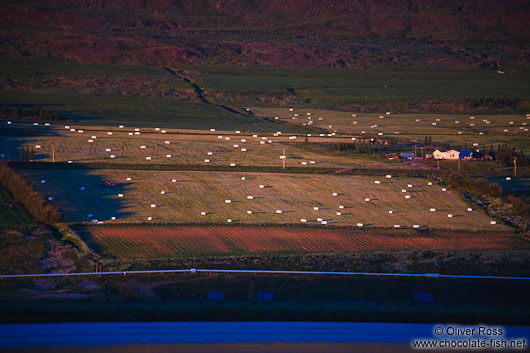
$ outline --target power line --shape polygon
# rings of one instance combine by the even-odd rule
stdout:
[[[326,275],[349,276],[376,276],[399,277],[419,277],[436,279],[441,278],[481,279],[525,280],[530,280],[530,277],[502,276],[455,275],[447,275],[436,273],[427,273],[423,274],[413,273],[384,273],[362,272],[343,272],[321,271],[301,271],[279,270],[263,270],[251,269],[247,270],[215,269],[202,269],[193,268],[189,269],[146,270],[120,271],[107,271],[63,273],[24,274],[10,275],[0,275],[0,279],[19,278],[44,277],[59,277],[82,276],[124,275],[145,274],[189,273],[241,273],[264,274],[306,275]]]

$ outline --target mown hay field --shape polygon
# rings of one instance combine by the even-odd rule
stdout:
[[[508,143],[518,148],[522,148],[526,151],[530,150],[530,137],[529,128],[530,120],[522,114],[504,115],[470,115],[448,114],[407,114],[365,113],[350,112],[304,108],[295,108],[292,112],[287,108],[251,108],[257,116],[276,116],[280,119],[291,124],[298,125],[306,124],[312,121],[311,126],[354,136],[379,136],[381,132],[385,136],[404,137],[423,140],[424,136],[433,136],[433,143],[449,143],[462,145],[466,143],[471,149],[472,143],[477,143],[482,147],[486,144]],[[310,117],[306,113],[311,113]],[[299,114],[295,118],[294,114]]]
[[[69,223],[95,220],[116,222],[129,222],[220,223],[245,224],[321,224],[324,220],[328,225],[343,226],[356,226],[361,222],[363,226],[411,228],[415,225],[440,229],[486,230],[507,229],[501,224],[490,224],[490,219],[479,211],[468,212],[468,207],[457,194],[436,184],[428,185],[428,180],[421,178],[397,177],[392,178],[363,176],[225,172],[206,172],[107,170],[26,170],[22,171],[46,197],[53,197],[52,203],[60,209]],[[111,180],[117,184],[113,187],[104,186],[104,180]]]
[[[74,163],[101,162],[112,163],[163,164],[185,164],[221,166],[228,166],[233,163],[238,166],[282,166],[281,156],[286,150],[286,167],[324,167],[399,168],[411,168],[398,161],[380,161],[368,158],[339,156],[331,154],[323,154],[307,151],[286,142],[291,141],[305,141],[300,135],[294,140],[289,140],[290,135],[271,136],[241,134],[221,132],[217,133],[190,134],[162,133],[153,129],[141,129],[140,134],[131,136],[127,132],[116,129],[94,128],[81,128],[84,133],[74,132],[65,129],[59,130],[59,135],[25,136],[4,138],[0,140],[0,150],[14,160],[20,159],[20,150],[25,147],[35,149],[37,161],[52,161],[52,150],[56,162],[72,161]],[[347,140],[316,137],[311,137],[310,142],[322,140],[337,142]]]
[[[103,255],[121,258],[154,258],[186,256],[232,255],[286,253],[342,253],[363,251],[408,250],[483,250],[528,249],[530,244],[508,233],[463,233],[449,232],[425,234],[409,231],[394,232],[388,231],[370,231],[339,229],[322,229],[263,227],[111,227],[90,226],[77,229],[83,238]]]

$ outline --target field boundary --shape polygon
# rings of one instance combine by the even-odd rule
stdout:
[[[139,228],[160,227],[172,227],[176,228],[187,227],[202,227],[206,228],[211,227],[242,228],[287,228],[304,229],[327,230],[349,230],[358,232],[369,233],[372,231],[390,231],[393,233],[403,233],[423,235],[430,235],[430,232],[458,232],[463,234],[495,234],[520,235],[512,231],[506,230],[501,231],[489,230],[456,229],[446,228],[434,228],[423,226],[417,229],[411,227],[403,226],[399,229],[392,227],[380,227],[365,225],[361,228],[353,225],[328,225],[314,224],[292,223],[241,223],[201,222],[154,222],[141,221],[137,222],[125,222],[103,223],[80,222],[68,223],[69,227],[96,228],[120,228],[135,227]],[[530,241],[530,239],[520,237],[524,240]]]
[[[211,166],[195,164],[141,164],[129,163],[125,164],[119,163],[74,163],[70,164],[63,162],[33,162],[9,161],[8,166],[17,169],[37,169],[41,170],[46,169],[68,169],[72,170],[79,169],[89,169],[130,170],[172,171],[242,172],[280,173],[289,174],[318,174],[341,175],[355,175],[384,176],[388,174],[395,176],[416,177],[431,178],[443,175],[443,171],[434,170],[408,169],[359,168],[355,167],[347,168],[317,167],[286,167],[286,168],[271,166]]]

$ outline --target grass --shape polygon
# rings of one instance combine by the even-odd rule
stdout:
[[[8,75],[18,77],[24,77],[34,75],[53,77],[60,76],[72,77],[88,75],[93,76],[124,77],[140,77],[149,78],[166,76],[167,72],[163,68],[158,66],[138,65],[104,64],[89,64],[69,62],[57,62],[45,60],[40,60],[24,58],[15,58],[4,55],[0,55],[0,75]]]
[[[427,136],[432,136],[433,143],[441,145],[448,144],[463,146],[467,144],[467,148],[473,148],[472,143],[478,143],[480,149],[486,145],[504,143],[510,144],[518,149],[523,148],[526,152],[530,152],[530,134],[523,130],[529,128],[530,120],[523,115],[473,115],[475,119],[470,119],[470,115],[454,114],[395,114],[387,115],[383,112],[378,114],[372,113],[343,112],[330,110],[303,108],[298,108],[291,112],[286,108],[251,108],[257,116],[277,116],[284,121],[296,125],[301,125],[313,120],[312,126],[340,133],[361,137],[380,137],[378,133],[383,133],[383,137],[388,136],[407,138],[421,141]],[[311,113],[312,120],[307,119],[307,112]],[[294,114],[300,115],[293,120]],[[489,125],[484,120],[490,121]],[[356,113],[356,117],[351,116]]]
[[[65,221],[70,222],[88,221],[93,218],[108,221],[114,215],[119,222],[144,222],[150,215],[154,222],[188,223],[192,222],[223,223],[230,217],[234,223],[250,224],[259,223],[283,224],[288,223],[300,224],[300,218],[306,218],[309,224],[317,224],[316,218],[322,217],[331,225],[354,226],[359,222],[377,227],[392,227],[396,224],[408,227],[418,224],[432,228],[466,229],[470,230],[491,229],[507,229],[501,225],[491,226],[488,218],[478,212],[466,212],[467,207],[455,193],[441,191],[441,185],[428,186],[426,179],[401,177],[388,180],[380,177],[319,175],[213,172],[186,172],[99,170],[27,170],[22,171],[45,195],[54,197],[53,203],[63,212]],[[103,186],[104,179],[111,179],[118,184],[113,188]],[[429,212],[430,207],[438,208],[438,212]],[[448,213],[455,215],[448,223]],[[374,183],[375,179],[383,180],[380,185]],[[321,207],[320,211],[314,211],[312,207]],[[412,195],[410,199],[405,199],[404,194]],[[254,196],[254,200],[247,200],[248,195]],[[226,199],[234,200],[229,204],[225,203]],[[340,216],[336,215],[337,210],[344,213]],[[366,196],[373,201],[364,202]],[[346,209],[339,209],[338,205],[344,205]],[[388,210],[394,210],[396,214],[389,214]],[[337,197],[331,196],[334,192],[339,193]],[[118,193],[123,193],[125,197],[118,197]],[[254,214],[247,214],[247,210],[252,210]],[[47,180],[45,184],[39,182],[43,179]],[[208,213],[201,217],[201,211]],[[400,189],[408,189],[406,194]],[[281,215],[275,210],[283,210]],[[160,190],[167,191],[163,196]],[[258,188],[261,183],[265,188]],[[407,184],[414,184],[410,189]],[[244,182],[242,176],[248,177]],[[151,204],[158,205],[152,209]]]
[[[0,232],[0,273],[5,274],[39,273],[42,271],[39,265],[39,261],[44,255],[47,249],[46,239],[41,236],[28,235],[18,232],[10,231]],[[9,288],[9,283],[3,283],[4,289]]]
[[[193,90],[191,85],[172,76],[163,67],[142,65],[85,64],[13,58],[1,54],[0,59],[0,75],[13,81],[15,85],[8,85],[0,91],[0,103],[7,105],[40,105],[65,115],[71,120],[102,120],[120,122],[134,122],[138,124],[148,124],[152,122],[163,123],[171,127],[204,129],[211,127],[233,129],[252,128],[256,130],[273,131],[276,127],[272,124],[250,117],[243,117],[211,105],[162,93],[168,89],[187,89],[192,97]],[[135,93],[132,95],[122,95],[120,91]]]
[[[267,123],[259,119],[238,116],[202,103],[194,103],[181,101],[166,97],[133,97],[92,93],[78,94],[62,92],[11,90],[1,90],[0,95],[0,101],[5,104],[22,105],[41,105],[47,108],[65,114],[70,120],[86,120],[85,122],[96,119],[92,124],[101,124],[101,120],[115,122],[127,122],[145,126],[154,123],[164,123],[167,127],[195,129],[206,129],[212,127],[219,129],[250,129],[272,131],[276,128],[273,124]]]
[[[36,322],[124,322],[157,321],[252,321],[257,319],[271,321],[330,321],[349,322],[353,321],[366,322],[416,322],[451,323],[455,321],[472,324],[478,320],[483,323],[498,324],[527,325],[528,308],[519,306],[503,306],[457,305],[448,307],[439,305],[427,306],[410,304],[376,303],[361,304],[347,303],[323,304],[319,302],[313,303],[273,303],[253,304],[245,300],[235,302],[211,303],[183,301],[171,303],[149,302],[121,302],[91,303],[75,301],[56,303],[15,303],[1,304],[2,322],[7,323]],[[204,344],[199,351],[204,352]],[[232,350],[234,346],[229,346],[228,351]],[[33,315],[22,315],[29,312]],[[269,345],[264,350],[270,350]],[[144,346],[138,351],[144,351]],[[174,346],[170,351],[175,351]],[[118,351],[124,347],[119,347]]]
[[[281,68],[221,66],[219,67],[193,67],[202,73],[194,78],[203,86],[212,91],[242,94],[284,94],[288,93],[295,94],[309,106],[314,106],[334,104],[338,105],[381,102],[406,102],[429,99],[448,99],[474,97],[506,97],[514,99],[523,99],[528,97],[529,83],[527,74],[511,74],[499,75],[493,70],[477,70],[459,71],[423,69],[390,69],[352,70],[333,68]]]
[[[0,186],[0,209],[2,210],[0,213],[0,229],[23,229],[31,227],[38,225],[37,224],[26,211],[23,206],[17,203],[6,189]]]
[[[169,130],[165,135],[152,129],[142,129],[141,135],[132,137],[128,135],[128,131],[134,131],[130,128],[123,130],[112,127],[100,127],[74,126],[78,129],[84,129],[83,135],[76,132],[71,133],[60,125],[53,135],[27,137],[23,136],[18,137],[12,136],[0,140],[0,150],[11,159],[17,160],[20,155],[20,149],[24,147],[34,148],[39,144],[42,148],[36,151],[36,158],[40,161],[52,161],[52,145],[55,148],[55,162],[65,162],[71,160],[77,163],[87,163],[100,162],[111,163],[166,164],[181,164],[219,166],[229,166],[232,162],[239,166],[282,166],[282,161],[278,158],[285,152],[287,156],[286,167],[303,167],[302,162],[306,163],[307,168],[316,167],[330,167],[343,168],[348,167],[377,168],[404,168],[409,167],[397,161],[382,161],[359,157],[355,158],[310,152],[287,143],[288,139],[287,135],[275,137],[270,135],[264,140],[260,137],[252,137],[249,133],[235,134],[234,131],[226,132],[194,134],[178,133]],[[269,140],[275,143],[259,144]],[[209,164],[204,163],[205,158],[210,160]],[[108,135],[106,131],[112,131],[113,135]],[[116,155],[114,159],[109,158],[111,154]],[[149,162],[145,157],[152,157]],[[106,152],[107,147],[112,152]],[[246,148],[246,153],[240,150]],[[220,140],[217,136],[224,136]],[[208,152],[214,154],[209,157]],[[312,160],[316,164],[309,164]],[[87,140],[93,140],[92,144]],[[5,129],[8,133],[10,128]],[[169,140],[170,144],[164,142]]]

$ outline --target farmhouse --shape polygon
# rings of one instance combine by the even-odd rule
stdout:
[[[470,159],[471,157],[471,152],[466,150],[459,151],[455,150],[435,150],[432,155],[434,159],[444,159],[451,160],[466,159]]]

